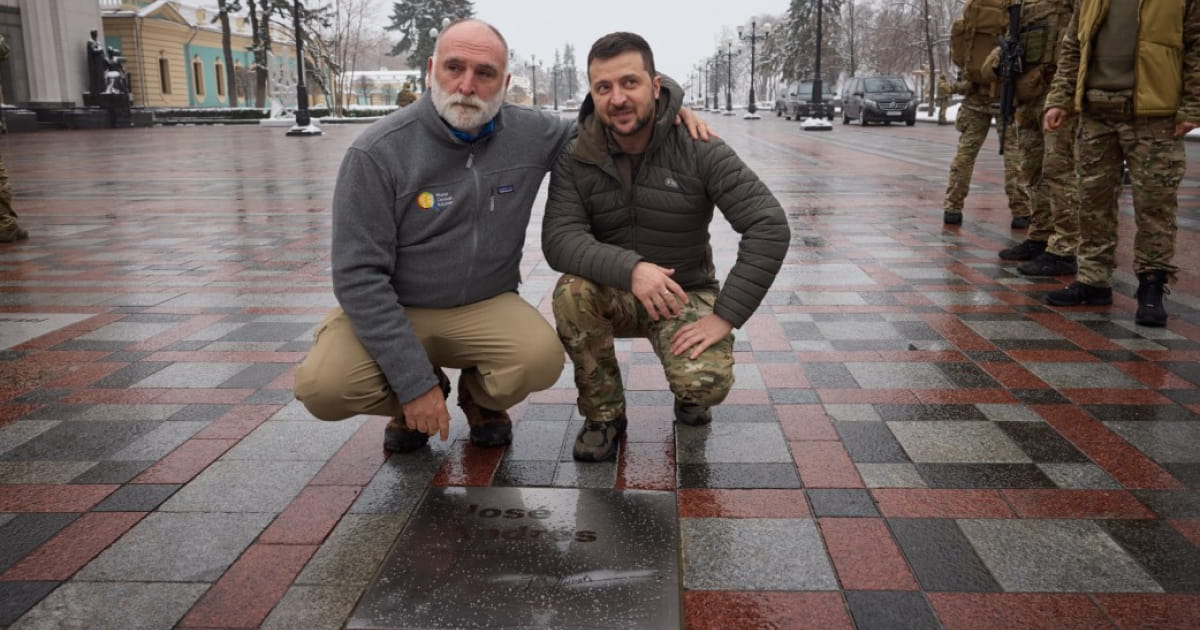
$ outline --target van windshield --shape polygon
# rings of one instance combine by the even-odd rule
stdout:
[[[908,91],[908,87],[903,80],[896,78],[868,78],[864,80],[864,92],[870,93],[889,92],[904,92]]]

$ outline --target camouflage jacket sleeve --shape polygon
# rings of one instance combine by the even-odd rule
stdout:
[[[1079,9],[1078,4],[1066,28],[1066,32],[1058,52],[1057,67],[1055,74],[1052,80],[1045,104],[1046,109],[1055,107],[1074,112],[1076,87],[1080,68],[1080,47],[1078,39],[1078,23]]]
[[[1183,38],[1184,49],[1183,62],[1183,88],[1180,105],[1175,118],[1181,122],[1186,121],[1200,124],[1200,0],[1188,0],[1185,16]]]

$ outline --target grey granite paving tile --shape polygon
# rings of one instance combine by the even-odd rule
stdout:
[[[1024,463],[1032,460],[993,423],[963,421],[946,422],[934,421],[930,422],[887,422],[886,426],[890,429],[913,462],[920,463]]]
[[[1094,522],[1083,520],[1035,519],[1008,519],[1000,520],[964,519],[958,521],[959,527],[1004,590],[1012,592],[1162,592],[1162,588],[1137,562]]]
[[[246,363],[213,362],[193,363],[181,362],[172,364],[147,377],[128,386],[136,388],[216,388],[252,364]]]
[[[98,388],[119,389],[126,388],[168,367],[170,363],[141,361],[132,363],[96,381],[91,387]]]
[[[942,628],[933,610],[922,593],[907,591],[845,591],[845,597],[856,628],[860,630],[938,630]]]
[[[996,592],[1002,590],[958,526],[953,520],[930,518],[893,518],[886,521],[922,588],[928,591],[949,592]]]
[[[92,467],[95,462],[79,461],[38,461],[0,461],[0,484],[64,484]]]
[[[1102,469],[1094,464],[1090,463],[1038,463],[1038,467],[1057,487],[1065,489],[1119,489],[1123,487]]]
[[[815,517],[876,517],[881,516],[871,495],[867,490],[857,489],[810,489],[806,491]]]
[[[499,465],[491,484],[498,487],[544,487],[553,485],[559,461],[519,461],[506,458]]]
[[[17,513],[4,513],[0,512],[0,528],[6,525],[17,517]]]
[[[341,519],[338,524],[295,580],[295,585],[313,585],[364,588],[374,577],[379,567],[407,521],[407,516],[386,514],[348,514]]]
[[[0,574],[10,568],[31,551],[52,537],[79,517],[79,513],[20,513],[7,522],[0,526],[0,559]]]
[[[168,420],[177,421],[212,421],[217,419],[224,415],[235,406],[227,404],[201,404],[189,404],[182,407],[178,411],[167,418]],[[246,404],[253,404],[248,399]]]
[[[1200,463],[1200,422],[1106,422],[1105,425],[1150,457],[1160,463]]]
[[[879,422],[883,420],[872,404],[826,404],[824,406],[826,414],[833,420],[837,422]]]
[[[130,461],[153,460],[161,459],[207,426],[208,422],[181,422],[163,422],[157,427],[133,441],[119,451],[109,456],[109,459],[119,461],[126,460]]]
[[[760,391],[765,389],[765,383],[761,374],[756,364],[742,363],[738,363],[733,366],[734,383],[732,387],[733,390],[749,390]]]
[[[993,340],[1007,339],[1022,340],[1063,340],[1062,336],[1051,330],[1033,321],[974,321],[964,318],[964,323],[975,332],[986,339]]]
[[[1071,404],[1071,401],[1060,393],[1053,389],[1015,389],[1010,391],[1022,404],[1032,405]]]
[[[68,582],[51,593],[16,623],[9,630],[57,630],[67,628],[86,628],[90,630],[160,630],[173,627],[208,588],[208,584],[183,584],[116,582],[110,583]]]
[[[48,581],[0,581],[0,627],[5,627],[14,622],[34,605],[57,587],[60,582]]]
[[[257,363],[247,367],[219,385],[220,388],[229,388],[260,389],[268,385],[293,366],[283,363]]]
[[[1044,422],[1043,418],[1027,406],[1019,404],[978,404],[974,405],[986,419],[996,422]]]
[[[349,509],[350,513],[396,514],[406,516],[416,505],[439,469],[446,455],[445,448],[440,442],[433,440],[428,448],[404,454],[392,455],[380,469]]]
[[[684,588],[696,590],[837,590],[838,584],[815,523],[809,519],[754,519],[684,518],[680,520],[683,551]]]
[[[1166,369],[1173,374],[1182,378],[1196,385],[1200,385],[1200,364],[1193,362],[1175,362],[1170,361],[1157,364]]]
[[[859,385],[865,389],[953,389],[953,383],[934,365],[926,363],[908,362],[848,362],[844,364]]]
[[[1048,424],[1024,422],[997,422],[993,424],[1000,428],[1033,461],[1039,463],[1088,463],[1092,461]]]
[[[135,342],[123,341],[109,341],[87,340],[73,339],[54,345],[51,349],[55,351],[83,351],[110,352],[122,350],[130,344]]]
[[[982,421],[988,419],[975,405],[957,404],[878,404],[873,406],[881,419],[890,422],[928,421]]]
[[[855,463],[905,463],[911,460],[886,424],[879,422],[835,422],[834,426],[847,452]]]
[[[682,464],[678,466],[678,476],[677,480],[679,488],[725,488],[729,489],[796,488],[802,487],[795,464],[719,464]]]
[[[1079,351],[1080,347],[1068,340],[1018,339],[999,339],[992,342],[999,348],[1006,351]]]
[[[242,460],[236,461],[218,460],[210,465],[159,508],[163,512],[221,512],[274,514],[283,510],[325,463],[321,461],[278,461]]]
[[[150,514],[79,572],[74,579],[83,581],[160,582],[212,582],[221,576],[243,551],[271,521],[274,515],[265,513],[174,513],[155,512]]]
[[[47,403],[59,400],[72,392],[70,389],[55,388],[33,390],[12,399],[13,402],[26,403]]]
[[[576,407],[572,404],[543,404],[531,403],[526,405],[520,419],[521,423],[532,421],[565,422],[570,420],[574,414]]]
[[[678,426],[676,432],[676,461],[680,464],[747,463],[792,463],[791,455],[779,425],[775,423],[756,422],[752,423],[716,423],[703,427],[692,427]]]
[[[1000,388],[999,383],[980,367],[968,362],[939,362],[934,364],[957,388],[980,388],[991,389]]]
[[[294,392],[290,389],[285,390],[277,389],[261,389],[242,400],[244,404],[257,404],[284,405],[294,400]]]
[[[774,407],[770,405],[728,404],[723,404],[712,408],[713,422],[779,422]]]
[[[513,441],[504,457],[509,460],[522,461],[557,461],[568,436],[568,422],[560,420],[552,421],[522,419],[513,425]],[[572,432],[570,436],[573,445],[574,434]]]
[[[156,462],[151,460],[141,461],[105,461],[95,462],[93,466],[70,481],[74,484],[125,484]]]
[[[268,419],[272,421],[284,420],[303,421],[316,421],[316,418],[310,414],[301,402],[293,398]]]
[[[1169,473],[1191,488],[1200,488],[1200,464],[1180,463],[1166,463],[1162,465]]]
[[[997,463],[969,464],[917,463],[917,469],[930,488],[982,489],[987,488],[1056,488],[1055,484],[1034,464],[1001,464]]]
[[[617,462],[613,461],[597,463],[582,463],[574,461],[560,461],[557,466],[552,484],[557,487],[572,488],[614,488],[617,475]]]
[[[1096,523],[1137,561],[1168,593],[1200,593],[1200,549],[1170,525],[1160,520],[1133,520],[1097,519]]]
[[[82,421],[130,421],[163,420],[171,417],[182,409],[185,405],[129,404],[96,404],[74,416],[71,420]]]
[[[220,460],[315,461],[324,461],[332,457],[367,419],[364,415],[353,419],[337,422],[288,422],[270,421],[263,423],[222,456]]]
[[[261,625],[259,630],[340,630],[351,614],[357,601],[362,594],[363,586],[321,586],[299,585],[290,588]]]
[[[767,391],[772,404],[815,404],[821,402],[815,390],[811,389],[781,388],[772,388]]]
[[[806,363],[801,366],[811,387],[818,389],[856,389],[860,387],[858,382],[843,363]]]
[[[93,511],[149,512],[154,510],[164,501],[178,490],[180,484],[129,484],[120,488],[108,496],[104,501],[92,508]]]
[[[1028,362],[1023,365],[1036,376],[1048,384],[1058,389],[1086,388],[1115,389],[1145,389],[1144,385],[1132,377],[1112,366],[1097,362],[1081,362],[1077,363],[1057,362]]]
[[[95,461],[108,459],[111,454],[122,449],[128,444],[157,428],[162,423],[154,421],[127,421],[113,422],[101,421],[73,422],[60,423],[0,455],[1,460],[40,460]]]
[[[856,463],[856,467],[867,488],[925,488],[926,484],[913,464],[909,463]]]
[[[131,322],[127,320],[114,322],[83,334],[75,338],[76,340],[97,341],[111,341],[130,342],[143,341],[166,331],[175,326],[175,323],[147,323]]]
[[[229,331],[218,339],[222,341],[290,341],[309,337],[313,326],[307,323],[296,323],[273,322],[269,323],[246,323]]]
[[[1135,490],[1131,492],[1141,501],[1153,510],[1159,517],[1169,519],[1195,519],[1200,518],[1200,493],[1189,490]]]
[[[1102,422],[1177,422],[1200,421],[1200,414],[1196,414],[1181,406],[1175,405],[1086,405],[1081,408]],[[1183,390],[1200,393],[1200,389],[1194,390]]]
[[[974,306],[997,305],[1001,303],[997,298],[984,291],[975,290],[949,291],[944,292],[932,291],[920,292],[934,304],[940,306]]]
[[[884,340],[888,339],[897,340],[907,339],[900,332],[893,323],[880,321],[876,322],[852,321],[818,321],[816,325],[823,338],[830,340]]]

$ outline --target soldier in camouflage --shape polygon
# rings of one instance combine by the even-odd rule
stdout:
[[[1178,269],[1174,264],[1178,191],[1186,165],[1182,136],[1200,124],[1200,0],[1081,0],[1068,28],[1046,106],[1043,126],[1051,131],[1060,129],[1070,112],[1078,112],[1077,171],[1079,177],[1080,237],[1077,278],[1068,286],[1046,294],[1047,303],[1058,306],[1112,304],[1111,280],[1116,263],[1118,204],[1116,194],[1122,178],[1122,161],[1128,166],[1136,225],[1133,269],[1138,278],[1136,324],[1148,326],[1165,326],[1168,317],[1162,300]]]
[[[28,232],[18,224],[16,212],[12,209],[12,196],[8,176],[2,158],[0,158],[0,243],[9,243],[28,238]],[[7,59],[9,48],[5,37],[0,33],[0,62]],[[0,133],[7,132],[0,120]]]
[[[965,81],[960,81],[954,86],[957,92],[965,94],[956,116],[955,127],[960,133],[957,150],[949,168],[949,180],[944,202],[944,223],[948,225],[960,225],[963,217],[962,211],[969,189],[976,159],[994,119],[999,120],[999,110],[997,100],[989,95],[987,87],[978,86]],[[1028,226],[1030,211],[1027,192],[1021,182],[1017,134],[1013,128],[1006,136],[1004,158],[1005,190],[1012,217],[1010,225],[1016,230]]]

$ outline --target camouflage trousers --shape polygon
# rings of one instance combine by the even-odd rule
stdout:
[[[1086,111],[1080,117],[1077,144],[1077,172],[1079,180],[1080,236],[1077,281],[1093,286],[1109,288],[1116,263],[1118,204],[1122,175],[1122,161],[1127,166],[1131,183],[1136,230],[1133,267],[1134,272],[1165,271],[1172,283],[1178,268],[1173,265],[1177,227],[1178,191],[1185,169],[1186,158],[1183,140],[1174,136],[1175,117],[1131,118],[1118,116],[1110,117]]]
[[[14,232],[18,231],[17,216],[11,205],[12,195],[8,177],[2,159],[0,159],[0,237],[10,232]]]
[[[609,421],[625,413],[625,399],[620,367],[614,345],[614,338],[640,337],[648,339],[663,367],[670,389],[678,400],[707,407],[715,406],[723,401],[733,385],[733,334],[706,349],[696,360],[671,354],[671,337],[683,326],[712,312],[717,291],[688,291],[689,301],[677,318],[652,321],[641,303],[631,292],[600,285],[578,276],[566,274],[559,279],[553,295],[553,309],[559,337],[573,362],[579,412],[588,420]]]
[[[1075,256],[1079,241],[1079,202],[1074,157],[1074,148],[1078,117],[1070,115],[1058,130],[1045,133],[1041,127],[1045,96],[1035,101],[1022,105],[1016,113],[1020,159],[1021,181],[1026,182],[1031,213],[1027,239],[1048,242],[1047,250],[1059,256]]]
[[[948,212],[961,212],[972,180],[975,163],[994,118],[998,117],[998,107],[983,95],[971,94],[964,99],[959,108],[955,125],[960,134],[956,153],[950,165],[948,185],[944,201],[944,210]],[[1022,183],[1018,158],[1019,149],[1016,130],[1010,128],[1006,136],[1004,157],[1005,189],[1012,216],[1026,216],[1031,213],[1025,188]]]

